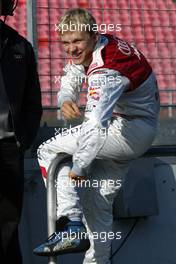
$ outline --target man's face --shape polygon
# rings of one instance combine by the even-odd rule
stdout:
[[[65,52],[67,53],[72,60],[74,64],[80,65],[80,64],[84,66],[89,66],[92,60],[92,54],[98,38],[96,35],[91,35],[88,33],[84,31],[66,31],[68,32],[64,32],[62,36],[61,34],[61,41],[62,41]]]

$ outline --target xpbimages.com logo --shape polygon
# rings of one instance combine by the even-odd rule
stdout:
[[[115,31],[117,32],[121,31],[121,24],[107,24],[103,23],[98,25],[99,24],[92,24],[94,25],[86,24],[75,24],[70,21],[69,24],[55,24],[55,31],[59,31],[62,35],[65,32],[69,31],[73,32],[76,31],[91,32],[89,31],[100,32],[102,34],[106,34],[107,32],[111,32]]]
[[[70,232],[62,232],[58,233],[57,237],[61,240],[63,241],[65,240],[69,240],[90,238],[94,240],[99,240],[99,241],[104,243],[108,241],[108,240],[112,240],[114,239],[118,240],[122,238],[122,232],[119,231],[115,233],[111,231],[107,232],[97,232],[95,231],[88,234],[89,233],[83,232],[74,232],[70,230],[68,231]]]
[[[109,73],[108,75],[106,71],[97,72],[93,75],[94,79],[92,80],[91,81],[90,85],[97,86],[105,85],[110,84],[117,84],[117,85],[121,83],[122,82],[122,78],[120,75],[114,74]],[[74,76],[70,77],[70,82],[71,84],[75,84],[80,85],[84,83],[88,83],[88,76],[84,75],[84,76],[75,75],[77,76]],[[53,82],[56,84],[56,83],[61,84],[62,82],[62,76],[60,75],[55,75],[54,78]],[[80,88],[81,87],[78,87],[78,92]],[[105,75],[102,74],[107,74],[107,76]]]
[[[122,180],[120,179],[118,179],[114,181],[113,179],[101,180],[91,179],[87,179],[80,181],[75,181],[68,178],[63,179],[59,178],[59,181],[55,180],[55,188],[62,189],[66,190],[68,187],[68,189],[77,187],[82,188],[92,188],[101,189],[102,192],[105,192],[112,189],[114,190],[115,189],[117,190],[121,188],[122,184]]]

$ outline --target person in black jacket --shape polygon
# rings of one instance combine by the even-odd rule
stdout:
[[[0,261],[7,264],[16,263],[21,264],[22,260],[18,237],[18,226],[20,219],[22,207],[23,193],[23,180],[24,182],[23,169],[24,151],[30,147],[37,133],[39,126],[42,112],[40,87],[33,48],[30,43],[13,29],[0,20]],[[12,15],[14,7],[16,1],[10,0],[0,0],[0,15]]]

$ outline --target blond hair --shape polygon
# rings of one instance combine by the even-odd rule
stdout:
[[[83,31],[87,32],[92,35],[93,33],[94,35],[97,31],[97,26],[95,18],[85,9],[79,8],[72,8],[74,9],[70,9],[67,11],[65,13],[60,19],[57,26],[57,30],[62,34],[65,32],[70,31]]]

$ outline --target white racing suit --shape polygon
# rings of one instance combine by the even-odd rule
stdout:
[[[120,180],[122,185],[124,178],[128,171],[131,161],[145,152],[151,144],[155,136],[159,109],[159,101],[157,83],[154,75],[150,67],[144,57],[136,48],[132,47],[127,43],[117,38],[107,35],[101,35],[93,53],[93,60],[87,71],[80,65],[68,64],[65,68],[65,76],[62,77],[61,84],[61,88],[58,94],[59,107],[65,100],[77,101],[79,89],[82,84],[82,80],[87,81],[88,85],[87,102],[85,112],[85,118],[82,125],[72,128],[56,135],[51,139],[43,143],[38,150],[38,157],[42,172],[45,178],[48,167],[55,156],[60,152],[64,152],[73,155],[73,164],[65,165],[60,171],[57,180],[57,216],[66,215],[72,220],[81,220],[83,211],[87,229],[90,236],[91,246],[85,255],[84,264],[110,264],[109,258],[111,242],[113,237],[117,239],[117,234],[112,235],[111,231],[113,218],[112,215],[112,206],[114,198],[120,186]],[[89,183],[83,191],[83,196],[78,195],[78,188],[68,179],[68,173],[71,168],[78,175],[85,176]],[[106,234],[106,239],[102,240],[101,233]]]

